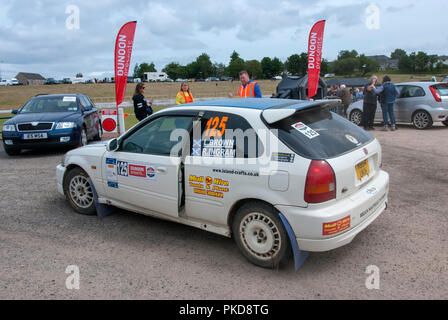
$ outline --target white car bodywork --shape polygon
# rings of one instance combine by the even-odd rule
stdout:
[[[336,178],[336,198],[319,204],[310,204],[304,201],[305,182],[308,169],[312,160],[296,154],[270,131],[266,130],[267,134],[260,134],[259,139],[264,146],[275,140],[279,154],[293,155],[292,162],[282,161],[273,161],[273,151],[265,148],[255,164],[253,159],[240,159],[239,163],[204,164],[203,158],[189,154],[177,157],[171,157],[115,151],[108,151],[105,144],[91,145],[68,152],[56,170],[58,191],[64,195],[64,178],[69,170],[75,167],[81,167],[91,179],[98,196],[99,203],[111,205],[131,211],[192,226],[222,235],[230,237],[232,220],[236,210],[244,203],[255,200],[262,201],[273,206],[285,216],[293,230],[300,250],[307,251],[327,251],[350,243],[354,237],[376,219],[387,207],[389,184],[389,175],[381,169],[382,149],[376,139],[345,154],[326,160],[333,168]],[[266,125],[261,116],[263,112],[274,121],[276,116],[271,108],[264,110],[252,108],[210,105],[186,105],[168,108],[157,113],[154,117],[178,111],[197,111],[224,112],[241,116],[255,129],[266,129]],[[117,176],[118,188],[110,187],[108,180],[114,170],[120,170],[116,161],[127,162],[126,171],[132,163],[134,169],[152,170],[153,176],[137,178]],[[356,176],[355,166],[365,160],[369,162],[371,173],[359,181]],[[341,231],[328,234],[322,231],[332,224]],[[181,193],[185,194],[183,207],[179,204]],[[181,177],[181,165],[185,167]],[[200,183],[204,189],[197,188]],[[317,105],[324,102],[313,102]]]

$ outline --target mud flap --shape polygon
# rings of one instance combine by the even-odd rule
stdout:
[[[282,213],[278,213],[283,223],[288,234],[290,240],[294,258],[295,271],[297,272],[301,267],[308,257],[309,256],[309,252],[305,251],[301,251],[298,246],[293,230],[286,218],[284,217]]]
[[[116,207],[109,205],[102,204],[98,202],[98,197],[93,183],[91,179],[89,177],[88,181],[92,188],[92,190],[94,198],[94,202],[97,213],[98,218],[100,218],[100,219],[104,217],[112,214],[116,211]]]

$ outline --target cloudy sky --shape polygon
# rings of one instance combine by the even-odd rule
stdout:
[[[11,78],[19,72],[37,72],[46,77],[74,77],[76,73],[82,72],[86,78],[111,76],[113,69],[113,53],[116,35],[119,29],[126,21],[138,20],[135,39],[132,64],[153,61],[159,71],[169,62],[189,63],[204,51],[209,54],[213,62],[228,63],[232,51],[236,50],[243,59],[260,59],[266,56],[279,58],[283,61],[292,54],[305,51],[309,30],[314,22],[323,19],[327,19],[323,56],[331,60],[336,58],[340,50],[353,49],[368,55],[381,54],[389,55],[396,48],[403,48],[409,52],[422,50],[432,54],[448,55],[448,37],[446,17],[448,10],[448,0],[408,1],[401,0],[387,1],[318,0],[314,1],[294,0],[244,0],[207,1],[137,0],[129,1],[107,0],[31,0],[20,1],[10,0],[0,0],[0,70],[2,78]],[[74,28],[73,11],[66,11],[73,5],[79,8],[79,29]]]

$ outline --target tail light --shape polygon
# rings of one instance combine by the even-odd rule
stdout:
[[[437,102],[441,102],[442,100],[441,96],[439,92],[436,88],[431,86],[430,89],[430,90],[434,97]]]
[[[310,165],[307,175],[306,179],[304,200],[308,203],[319,203],[331,200],[336,198],[336,186],[335,175],[333,170],[329,164],[325,161],[313,160]]]

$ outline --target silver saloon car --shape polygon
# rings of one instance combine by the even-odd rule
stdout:
[[[394,113],[397,122],[412,123],[416,129],[427,129],[431,127],[434,122],[441,122],[448,127],[448,83],[420,82],[408,82],[396,84],[397,88],[399,89],[400,93],[395,102]],[[358,125],[362,125],[363,101],[361,100],[350,105],[347,111],[350,121]],[[375,117],[375,122],[383,122],[381,106],[378,102]]]

